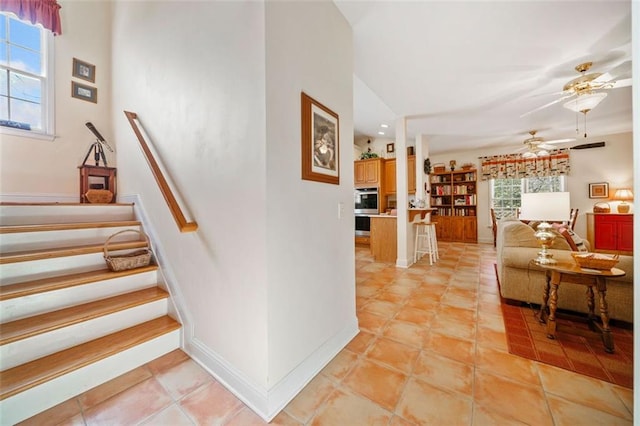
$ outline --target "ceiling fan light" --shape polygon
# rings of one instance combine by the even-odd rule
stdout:
[[[601,92],[591,92],[591,93],[579,95],[573,99],[567,102],[563,106],[566,108],[575,112],[582,112],[591,110],[595,108],[607,95],[607,93]]]
[[[543,149],[541,149],[535,154],[539,157],[545,157],[550,155],[550,154],[547,150]]]
[[[536,153],[529,151],[522,154],[522,158],[529,159],[535,158],[537,157]]]

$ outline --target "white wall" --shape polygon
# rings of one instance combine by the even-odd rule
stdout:
[[[355,316],[355,280],[353,240],[354,231],[353,210],[353,152],[352,148],[353,122],[352,114],[353,96],[353,56],[350,26],[332,2],[266,2],[267,97],[267,212],[269,375],[269,385],[276,384],[319,349],[320,345],[343,333],[354,335],[357,331],[357,320]],[[339,115],[340,155],[340,186],[301,179],[300,95],[302,91]],[[338,210],[341,202],[344,210],[339,218]]]
[[[55,131],[56,137],[53,141],[21,136],[1,135],[0,154],[0,193],[15,200],[35,195],[59,198],[79,199],[79,175],[78,168],[95,138],[84,124],[90,120],[111,144],[116,145],[111,133],[110,96],[110,8],[109,2],[81,2],[60,0],[63,35],[54,37],[54,53],[55,57],[54,78],[56,88],[55,97]],[[96,83],[91,85],[98,88],[98,100],[97,104],[71,97],[71,81],[86,82],[72,78],[72,61],[74,57],[96,65]],[[109,166],[115,165],[115,155],[105,152]],[[87,164],[94,164],[92,154]]]
[[[570,151],[571,172],[567,179],[567,189],[571,194],[571,207],[579,209],[579,215],[574,232],[586,238],[586,213],[591,212],[594,204],[600,201],[608,201],[614,213],[618,202],[609,200],[588,198],[588,183],[608,182],[610,186],[610,196],[615,192],[615,188],[626,187],[633,187],[633,141],[631,133],[624,133],[595,138],[588,142],[606,141],[605,147],[590,149]],[[448,165],[450,160],[456,160],[458,165],[468,162],[475,164],[477,169],[481,166],[478,157],[493,155],[512,153],[521,147],[508,147],[466,151],[459,151],[434,155],[430,157],[431,163],[444,163]],[[489,181],[479,181],[477,186],[478,196],[478,242],[493,242],[489,212]],[[568,144],[558,145],[558,147],[569,147],[584,143],[580,140]]]

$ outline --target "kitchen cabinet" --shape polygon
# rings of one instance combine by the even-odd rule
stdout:
[[[437,222],[436,229],[436,234],[439,239],[446,241],[469,242],[473,243],[477,242],[477,217],[476,170],[471,169],[446,172],[431,173],[430,178],[431,187],[430,200],[431,207],[437,209],[432,215],[432,221]]]
[[[396,159],[386,159],[384,165],[384,191],[386,195],[392,194],[396,194],[397,190],[396,171]],[[415,194],[416,190],[416,170],[415,155],[411,155],[407,157],[407,194]]]
[[[355,187],[380,187],[382,174],[382,159],[380,158],[360,160],[354,162],[354,183]]]
[[[595,213],[587,213],[587,238],[591,247],[591,251],[597,252],[614,253],[633,255],[633,214],[617,214]]]

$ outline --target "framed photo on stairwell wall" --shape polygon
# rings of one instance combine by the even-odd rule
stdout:
[[[324,105],[302,92],[301,97],[301,127],[302,179],[339,185],[339,116]]]

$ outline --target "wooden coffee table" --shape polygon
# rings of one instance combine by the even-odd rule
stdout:
[[[543,299],[540,318],[542,322],[546,321],[548,338],[555,339],[556,329],[556,314],[559,283],[567,283],[578,284],[587,286],[587,304],[589,311],[588,317],[589,327],[593,330],[601,334],[606,353],[614,353],[613,338],[609,326],[608,306],[606,300],[606,278],[621,277],[625,275],[625,271],[615,268],[608,270],[600,270],[581,268],[577,264],[568,262],[560,262],[553,264],[535,264],[546,271],[546,284],[544,288]],[[597,321],[595,313],[594,292],[594,286],[598,290],[599,300],[601,326]]]

